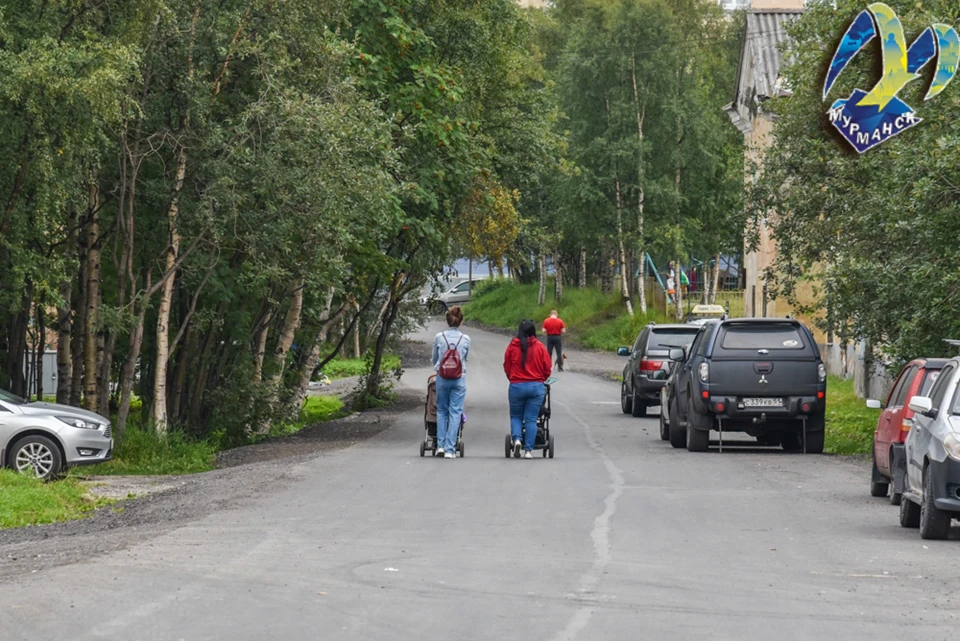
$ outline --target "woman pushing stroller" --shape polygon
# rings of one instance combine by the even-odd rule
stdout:
[[[466,391],[466,363],[470,346],[470,337],[460,331],[460,326],[463,320],[463,313],[458,305],[447,311],[446,318],[448,329],[436,335],[432,351],[432,362],[437,373],[436,386],[437,416],[437,443],[436,456],[452,459],[456,458],[457,444]]]
[[[515,457],[523,449],[523,458],[532,458],[537,432],[537,419],[546,394],[545,381],[551,376],[552,370],[550,357],[546,348],[536,337],[536,324],[531,320],[526,319],[520,322],[517,335],[508,345],[504,357],[504,371],[510,383],[508,396],[509,400],[511,431]],[[526,430],[521,429],[526,425]]]

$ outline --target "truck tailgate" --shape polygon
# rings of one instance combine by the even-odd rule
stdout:
[[[745,397],[761,397],[816,396],[819,386],[818,363],[815,359],[803,360],[778,360],[759,358],[755,359],[715,359],[710,363],[709,388],[711,395],[721,395]]]

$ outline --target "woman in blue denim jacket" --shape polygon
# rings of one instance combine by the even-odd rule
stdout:
[[[433,369],[439,373],[441,362],[445,353],[450,349],[457,349],[461,363],[461,376],[457,378],[446,378],[438,374],[436,381],[437,413],[437,448],[436,455],[451,459],[456,458],[456,447],[466,391],[466,365],[470,344],[470,337],[462,333],[459,328],[463,320],[462,310],[458,305],[447,310],[446,317],[449,328],[443,332],[437,334],[433,343],[432,356]]]

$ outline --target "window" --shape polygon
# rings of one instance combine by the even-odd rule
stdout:
[[[455,287],[453,291],[458,293],[463,292],[467,292],[470,287],[470,281],[465,281]]]
[[[947,365],[942,371],[936,382],[933,386],[931,390],[932,408],[940,408],[945,396],[949,382],[955,369],[953,365]]]
[[[649,330],[643,329],[639,335],[633,347],[633,352],[638,353],[642,349],[642,345],[645,343]]]
[[[23,399],[8,392],[4,390],[0,389],[0,401],[3,401],[14,404],[24,404],[26,401]]]
[[[915,365],[903,371],[892,388],[887,401],[887,407],[902,407],[904,404],[904,399],[911,384],[911,382],[917,370]]]
[[[931,388],[938,378],[941,370],[933,369],[925,369],[923,375],[923,380],[921,381],[921,385],[919,389],[918,395],[923,396],[927,396]]]
[[[690,328],[656,329],[651,331],[648,349],[661,349],[682,348],[691,345],[699,330],[698,325]]]
[[[799,328],[792,324],[764,325],[733,325],[727,327],[721,344],[723,349],[732,350],[736,349],[757,350],[761,349],[792,350],[801,350],[805,348],[805,344],[801,334]]]

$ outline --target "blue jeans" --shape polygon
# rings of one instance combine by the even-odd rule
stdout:
[[[447,452],[455,452],[463,408],[466,390],[465,375],[458,379],[445,379],[438,375],[436,379],[437,411],[437,447]]]
[[[537,419],[546,394],[545,385],[540,382],[526,382],[522,383],[511,383],[509,387],[509,399],[511,430],[512,441],[523,440],[523,450],[532,452],[535,443],[537,430]],[[525,434],[521,436],[525,425]]]

